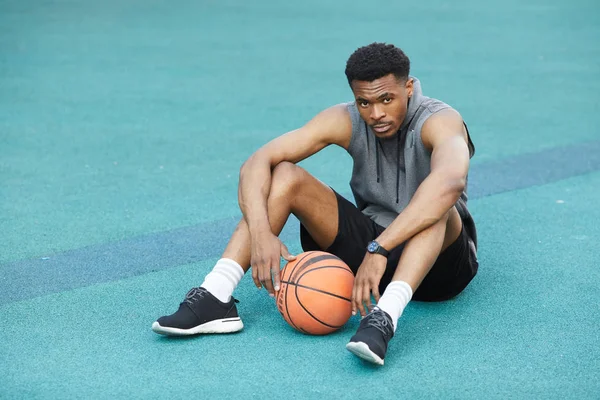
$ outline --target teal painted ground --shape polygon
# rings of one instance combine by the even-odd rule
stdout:
[[[406,50],[427,94],[449,102],[465,116],[477,148],[474,167],[548,149],[600,140],[600,7],[594,1],[476,1],[408,3],[404,2],[191,2],[139,1],[90,3],[77,0],[24,2],[0,0],[0,279],[11,281],[8,266],[81,249],[81,269],[102,269],[85,258],[86,250],[188,226],[213,223],[239,214],[236,199],[239,166],[262,143],[305,122],[323,107],[352,99],[343,72],[346,59],[355,48],[376,40],[394,43]],[[453,301],[437,304],[412,303],[405,312],[383,369],[374,369],[353,358],[343,347],[359,323],[354,320],[333,336],[314,338],[295,333],[282,321],[273,302],[246,277],[236,294],[246,329],[240,334],[169,341],[149,330],[154,318],[173,311],[189,287],[198,285],[217,258],[212,257],[130,277],[0,305],[0,399],[84,398],[254,398],[270,396],[308,398],[387,396],[414,398],[552,398],[597,399],[600,395],[600,288],[599,171],[538,186],[477,199],[469,203],[480,231],[480,273],[466,292]],[[350,160],[340,149],[329,149],[302,165],[340,192],[349,193]],[[547,168],[568,168],[578,154],[566,154],[562,163]],[[222,228],[218,245],[223,247],[230,228]],[[44,273],[66,281],[70,278],[51,270]],[[297,238],[287,244],[299,252]],[[484,179],[471,185],[491,185]]]

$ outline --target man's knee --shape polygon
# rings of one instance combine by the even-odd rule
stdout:
[[[438,224],[445,226],[454,222],[457,217],[460,218],[460,217],[457,210],[455,206],[453,206],[449,211],[445,213],[437,223]]]
[[[407,243],[418,238],[433,235],[444,234],[444,248],[455,240],[460,233],[462,227],[462,223],[456,207],[452,207],[449,211],[444,214],[440,219],[428,228],[422,231],[418,234],[409,239]]]
[[[298,192],[298,190],[307,176],[307,173],[300,167],[290,162],[285,161],[280,163],[273,169],[270,196],[289,196]]]
[[[453,206],[446,215],[444,225],[445,223],[445,233],[442,251],[451,245],[460,235],[462,228],[462,220],[459,213],[455,206]]]

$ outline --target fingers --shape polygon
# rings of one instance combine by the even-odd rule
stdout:
[[[369,312],[372,305],[371,298],[371,291],[377,303],[380,298],[377,284],[368,285],[359,280],[360,281],[355,281],[352,294],[352,315],[356,315],[357,311],[363,317]]]
[[[274,289],[276,292],[280,290],[280,269],[278,264],[277,266],[273,266],[271,272],[273,279],[274,285]]]
[[[362,316],[366,315],[364,306],[363,302],[368,301],[368,305],[370,305],[370,290],[368,285],[365,285],[360,278],[357,282],[355,279],[355,284],[353,288],[352,301],[352,314],[356,315],[357,311]]]
[[[372,283],[371,288],[372,293],[376,303],[378,303],[380,299],[379,287],[378,283]]]
[[[274,240],[268,243],[257,252],[257,256],[252,258],[252,278],[257,288],[264,287],[271,297],[275,297],[275,292],[280,290],[281,283],[280,280],[280,271],[281,257],[288,261],[292,261],[296,259],[295,255],[290,254],[286,246],[273,236]],[[279,248],[276,246],[279,242]]]
[[[370,289],[368,285],[363,285],[362,293],[362,297],[360,301],[360,308],[361,316],[364,317],[368,312],[371,306],[370,291]],[[366,303],[366,308],[365,306]]]
[[[295,255],[291,255],[287,248],[285,244],[281,243],[281,254],[284,259],[289,262],[289,261],[293,261],[297,258],[296,257]]]
[[[357,297],[356,292],[357,294],[357,289],[358,285],[356,281],[355,282],[352,292],[352,299],[351,303],[352,307],[352,315],[356,315],[357,309]]]
[[[262,285],[267,291],[271,297],[274,297],[274,292],[271,273],[272,269],[272,262],[269,262],[261,267],[259,270],[260,281]]]
[[[265,261],[257,261],[252,263],[251,267],[252,273],[252,278],[256,287],[260,289],[263,287],[267,288],[266,282],[269,281],[270,283],[270,271],[269,264]]]
[[[251,267],[252,271],[252,278],[254,282],[256,287],[260,290],[262,286],[259,277],[259,271],[258,267],[253,264],[252,265]]]
[[[280,290],[280,262],[278,258],[277,261],[273,263],[272,267],[271,272],[273,279],[275,292]],[[290,253],[287,247],[284,243],[280,242],[280,253],[283,258],[288,262],[296,260],[296,256]]]

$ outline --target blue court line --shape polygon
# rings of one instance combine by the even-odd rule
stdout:
[[[218,257],[221,253],[240,216],[233,217],[173,230],[140,236],[116,242],[94,245],[51,255],[47,257],[16,261],[0,265],[0,305],[98,283],[118,280],[168,268]],[[476,199],[500,193],[541,185],[600,170],[600,140],[546,150],[472,166],[469,178],[469,199]],[[285,242],[298,239],[298,221],[291,217],[281,236]]]

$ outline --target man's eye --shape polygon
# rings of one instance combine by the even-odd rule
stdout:
[[[384,104],[387,104],[391,103],[392,99],[390,98],[385,98],[383,101]]]
[[[360,106],[364,108],[368,107],[368,102],[364,101],[360,101],[359,104]]]

